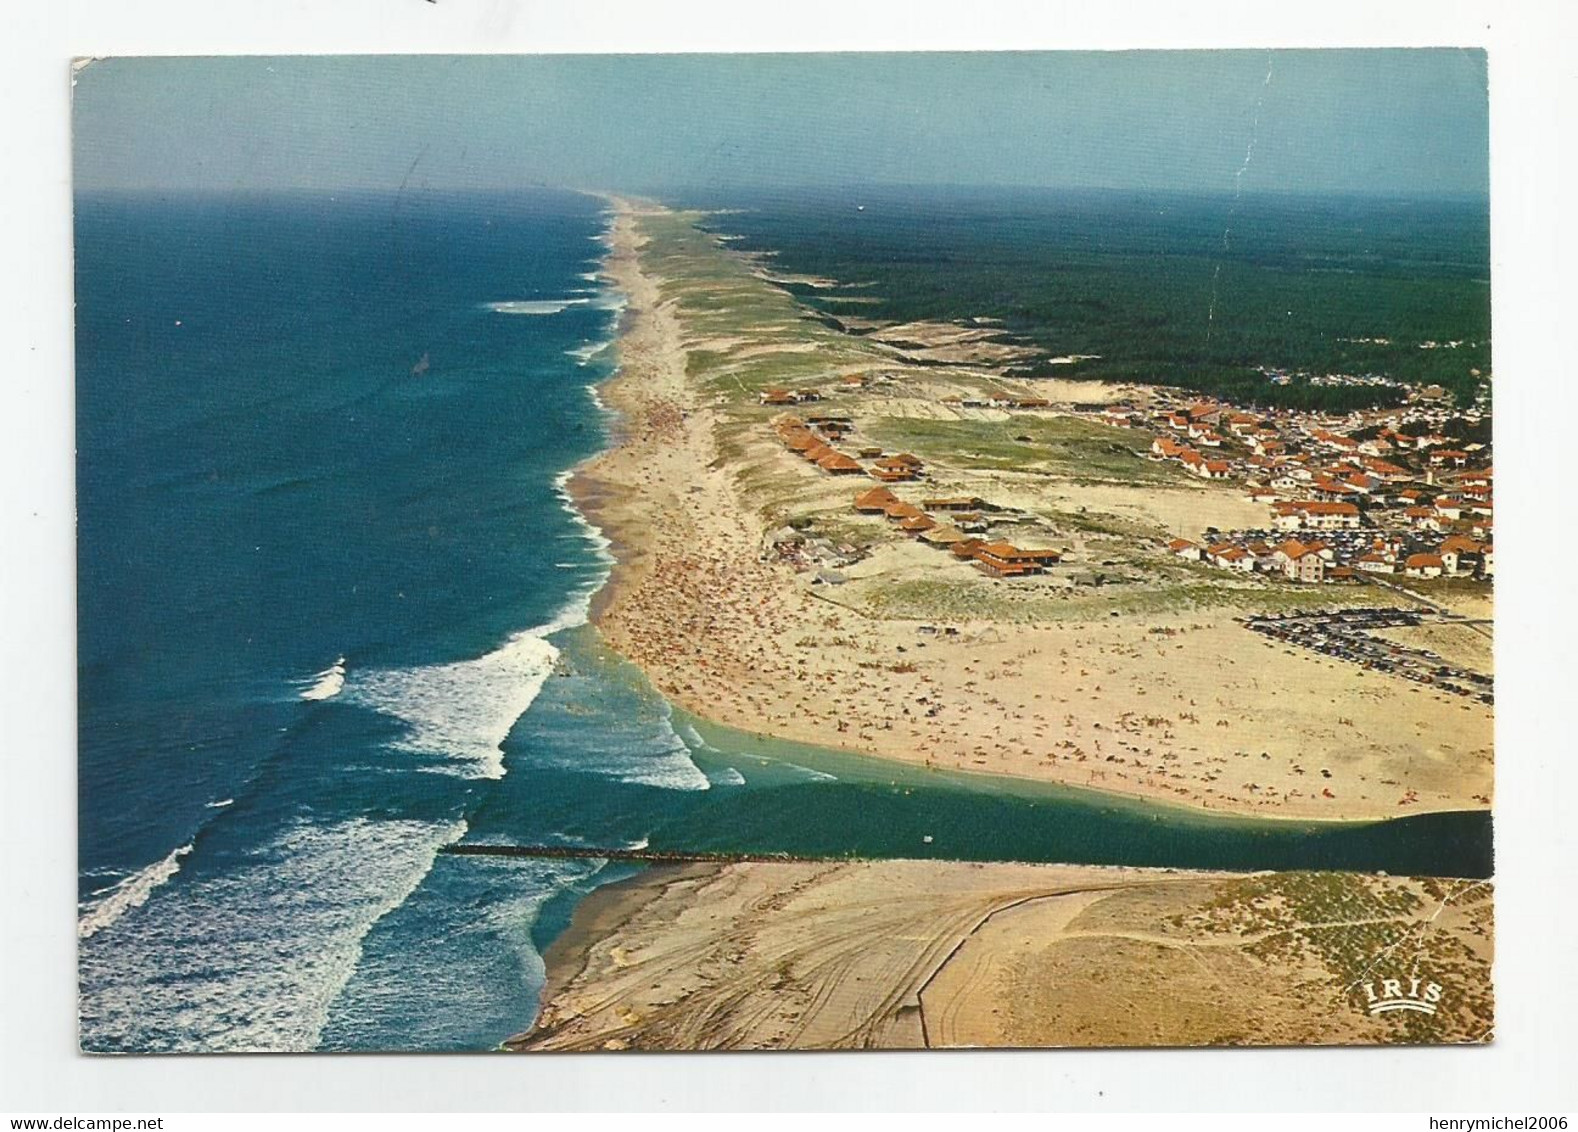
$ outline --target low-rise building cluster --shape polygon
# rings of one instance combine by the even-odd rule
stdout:
[[[994,517],[1007,511],[975,497],[942,497],[923,500],[920,506],[901,499],[885,487],[875,487],[856,496],[853,504],[857,513],[884,516],[901,530],[928,545],[949,551],[957,558],[972,562],[983,572],[998,578],[1013,578],[1043,573],[1062,559],[1063,551],[1022,547],[1011,541],[988,534]],[[946,516],[941,519],[931,513],[935,510]]]
[[[1033,410],[1052,408],[1052,402],[1044,398],[1002,394],[990,396],[974,396],[948,395],[941,398],[942,404],[968,409]]]
[[[1154,460],[1176,462],[1185,472],[1205,480],[1238,480],[1249,500],[1269,506],[1268,531],[1209,532],[1198,541],[1177,540],[1171,552],[1234,571],[1275,573],[1300,582],[1352,581],[1357,576],[1401,575],[1414,578],[1493,577],[1493,472],[1488,444],[1453,440],[1448,431],[1482,421],[1481,409],[1457,413],[1430,397],[1393,409],[1362,411],[1344,416],[1286,411],[1248,412],[1212,399],[1174,405],[1165,396],[1147,412],[1128,406],[1108,407],[1098,415],[1110,424],[1157,429],[1149,452]]]
[[[829,475],[864,475],[889,483],[906,482],[923,478],[925,463],[909,452],[886,456],[880,447],[862,446],[852,455],[833,446],[834,442],[846,439],[853,430],[851,419],[845,416],[821,415],[803,419],[791,416],[781,417],[773,427],[784,446]]]
[[[1201,540],[1173,539],[1164,548],[1177,557],[1239,572],[1268,574],[1303,583],[1350,582],[1395,575],[1423,579],[1450,577],[1489,579],[1494,574],[1493,548],[1465,536],[1432,537],[1412,531],[1385,532],[1373,529],[1357,529],[1313,535],[1302,531],[1295,538],[1280,530],[1262,529],[1211,533]]]

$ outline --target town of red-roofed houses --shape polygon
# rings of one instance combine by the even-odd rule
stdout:
[[[1175,539],[1167,545],[1172,554],[1232,570],[1275,572],[1297,582],[1334,583],[1386,578],[1493,577],[1493,474],[1488,429],[1485,441],[1456,441],[1437,430],[1450,419],[1476,426],[1489,415],[1474,409],[1460,415],[1427,399],[1395,409],[1355,413],[1337,420],[1312,413],[1253,413],[1208,400],[1155,414],[1150,420],[1158,430],[1150,451],[1155,460],[1175,461],[1195,476],[1242,481],[1248,500],[1269,506],[1266,529],[1203,532],[1198,539]],[[1123,419],[1136,428],[1148,422],[1137,412]]]

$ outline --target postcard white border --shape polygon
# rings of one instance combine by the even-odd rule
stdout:
[[[1556,117],[1564,74],[1555,1],[1327,0],[1319,5],[1215,2],[1036,3],[810,0],[763,9],[734,2],[426,0],[73,0],[8,5],[3,56],[5,256],[0,394],[1,721],[0,858],[0,1111],[409,1110],[636,1108],[893,1108],[1535,1111],[1573,1103],[1575,981],[1572,977],[1573,769],[1578,747],[1560,716],[1570,703],[1574,664],[1572,476],[1578,408],[1562,348],[1573,322],[1559,274],[1574,228],[1558,229]],[[590,1057],[83,1058],[75,1053],[74,813],[74,592],[68,59],[87,54],[651,51],[1386,46],[1486,46],[1491,53],[1497,429],[1502,493],[1498,604],[1497,990],[1499,1038],[1490,1049],[1435,1049]]]

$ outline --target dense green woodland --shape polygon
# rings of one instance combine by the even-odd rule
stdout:
[[[1406,383],[1440,383],[1466,404],[1490,364],[1488,204],[1482,199],[1393,200],[1352,197],[1228,197],[1008,190],[862,190],[775,195],[688,196],[685,205],[721,209],[706,225],[744,251],[771,252],[778,270],[839,280],[838,290],[796,286],[797,295],[829,315],[890,320],[993,318],[1014,337],[1058,355],[1100,354],[1077,365],[1031,367],[1024,372],[1170,384],[1272,407],[1347,409],[1401,399],[1398,391],[1381,387],[1274,385],[1258,370],[1263,366],[1300,373],[1380,374]],[[1430,342],[1462,342],[1457,348],[1420,348]]]

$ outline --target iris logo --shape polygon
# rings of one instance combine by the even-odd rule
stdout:
[[[1373,1016],[1396,1011],[1413,1011],[1431,1015],[1435,1015],[1444,990],[1440,984],[1417,977],[1405,979],[1384,979],[1377,982],[1366,982],[1362,984],[1367,1012]]]

